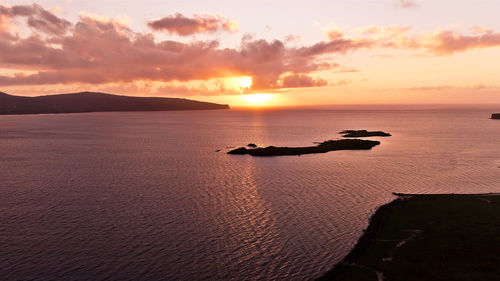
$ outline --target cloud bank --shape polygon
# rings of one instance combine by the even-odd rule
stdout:
[[[309,87],[326,85],[326,81],[308,76],[311,72],[329,69],[334,66],[317,59],[321,55],[329,53],[342,53],[366,47],[365,43],[344,39],[322,42],[307,47],[295,48],[288,47],[280,40],[269,41],[244,36],[238,48],[219,48],[219,41],[196,41],[189,43],[167,40],[157,42],[152,34],[135,32],[118,22],[83,16],[74,24],[59,18],[37,5],[8,7],[1,6],[2,14],[7,18],[21,18],[35,29],[28,37],[19,37],[7,32],[0,37],[0,63],[6,68],[30,70],[11,76],[0,76],[0,86],[84,83],[95,84],[141,81],[184,81],[241,76],[251,76],[253,80],[252,90],[262,90],[292,87]],[[192,31],[181,31],[184,35]]]
[[[463,34],[450,30],[442,30],[431,33],[412,35],[408,26],[368,26],[347,32],[336,25],[326,31],[328,40],[300,47],[289,47],[286,41],[257,39],[244,35],[240,45],[234,48],[222,48],[217,40],[193,41],[189,43],[171,40],[160,41],[151,33],[136,32],[118,21],[82,15],[76,23],[72,23],[33,3],[34,5],[0,6],[0,63],[4,69],[11,69],[15,75],[0,75],[0,86],[70,84],[85,83],[89,84],[130,83],[137,81],[186,83],[192,81],[204,81],[242,76],[253,77],[251,91],[270,90],[288,88],[319,87],[327,85],[328,81],[314,76],[319,71],[334,71],[339,65],[324,58],[331,55],[342,55],[363,49],[390,48],[414,50],[426,50],[433,55],[448,55],[473,49],[500,46],[500,34],[486,28],[475,28],[471,34]],[[153,30],[162,31],[183,36],[221,31],[235,31],[235,23],[220,16],[206,15],[189,18],[178,13],[148,23]],[[16,32],[19,22],[29,28],[28,36],[21,36]],[[200,93],[206,88],[194,88],[183,85],[178,90],[184,93],[192,90]],[[170,86],[165,86],[163,90],[168,90]],[[206,91],[216,94],[212,89]]]

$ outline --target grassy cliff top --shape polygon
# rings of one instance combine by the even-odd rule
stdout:
[[[395,281],[448,280],[500,280],[500,195],[486,195],[426,195],[402,196],[390,203],[381,207],[372,218],[369,226],[365,233],[351,253],[319,280],[391,280]]]

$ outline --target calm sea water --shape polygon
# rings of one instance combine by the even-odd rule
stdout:
[[[366,227],[370,216],[377,207],[393,199],[391,192],[432,193],[461,193],[500,192],[500,120],[489,120],[491,110],[482,109],[436,110],[369,110],[359,111],[337,110],[232,111],[105,113],[58,115],[0,116],[0,275],[2,280],[23,279],[46,280],[58,279],[73,280],[107,279],[114,280],[305,280],[318,277],[346,255]],[[309,145],[313,142],[339,138],[337,132],[346,129],[368,129],[389,131],[394,136],[380,139],[383,143],[370,151],[341,151],[324,154],[262,158],[226,154],[227,147],[246,145],[251,142],[261,145]]]

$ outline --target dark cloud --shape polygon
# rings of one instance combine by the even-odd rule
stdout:
[[[0,5],[0,16],[9,18],[22,17],[26,19],[26,23],[32,28],[38,31],[43,32],[49,34],[62,34],[66,32],[71,25],[70,22],[60,18],[36,4],[31,5],[20,5],[9,7],[4,6]]]
[[[234,32],[238,30],[238,24],[235,22],[218,15],[196,15],[191,18],[187,17],[177,12],[176,14],[168,16],[158,20],[152,21],[148,23],[149,27],[158,31],[164,31],[182,36],[187,36],[199,33],[212,33],[220,30]]]

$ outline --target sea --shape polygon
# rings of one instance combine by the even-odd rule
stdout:
[[[378,207],[394,199],[392,192],[413,193],[500,193],[500,120],[490,120],[495,106],[419,106],[412,108],[391,107],[243,110],[98,113],[0,116],[0,275],[2,280],[313,280],[328,271],[350,251],[368,224],[370,217]],[[262,146],[309,146],[322,141],[341,138],[338,132],[346,129],[380,130],[391,133],[392,137],[373,137],[382,144],[366,151],[342,151],[296,156],[262,157],[225,154],[231,149],[253,143]]]

